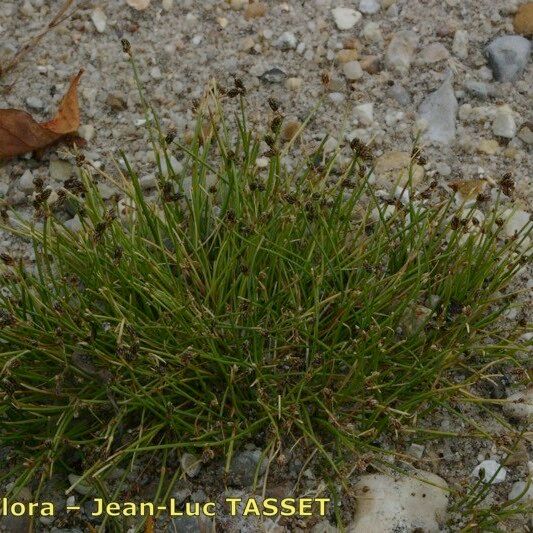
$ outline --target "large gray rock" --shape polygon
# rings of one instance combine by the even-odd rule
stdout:
[[[435,91],[427,96],[422,102],[419,108],[419,116],[428,124],[423,136],[427,140],[442,144],[448,144],[452,142],[456,133],[456,115],[458,107],[458,103],[453,90],[452,81],[452,77],[448,76],[441,86]]]
[[[355,484],[354,489],[357,500],[357,510],[352,522],[347,529],[348,533],[410,533],[414,531],[423,531],[427,533],[435,533],[439,532],[446,519],[446,513],[448,502],[447,482],[436,475],[428,472],[418,471],[413,474],[418,478],[410,477],[401,477],[397,479],[383,474],[373,474],[364,476]]]
[[[519,77],[528,63],[531,51],[531,42],[527,39],[521,36],[515,35],[506,35],[494,39],[486,48],[486,54],[488,58],[490,66],[493,72],[495,79],[499,81],[512,81]]]

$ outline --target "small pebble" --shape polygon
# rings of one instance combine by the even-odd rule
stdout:
[[[354,9],[343,7],[340,7],[332,9],[332,14],[336,25],[339,30],[348,30],[354,27],[362,18],[362,14]]]
[[[296,37],[293,33],[289,32],[284,32],[274,43],[276,47],[286,50],[295,49],[297,46],[297,42],[298,42]]]
[[[153,79],[158,80],[162,78],[162,74],[160,68],[157,66],[151,67],[150,74]]]
[[[274,67],[264,72],[258,77],[263,81],[269,83],[275,84],[280,83],[286,78],[286,73],[278,67]]]
[[[499,81],[512,81],[518,78],[524,70],[529,60],[531,49],[531,42],[527,39],[521,36],[515,35],[505,35],[495,39],[486,47],[485,51],[487,56],[495,78]]]
[[[465,82],[465,88],[469,94],[478,98],[483,99],[488,97],[489,93],[489,88],[487,84],[483,82],[473,80],[469,80]]]
[[[520,391],[510,395],[507,399],[509,402],[504,404],[503,409],[507,415],[520,420],[527,421],[533,421],[533,386],[523,391]],[[505,231],[511,237],[529,223],[529,213],[520,210],[512,216],[511,221],[506,223]]]
[[[151,173],[140,178],[139,182],[142,189],[147,190],[145,189],[155,188],[157,185],[157,179],[155,174]]]
[[[494,135],[511,139],[516,135],[517,129],[512,109],[506,104],[505,105],[499,106],[493,121],[492,128]]]
[[[491,460],[486,460],[481,462],[478,466],[476,466],[472,472],[471,476],[475,478],[481,478],[486,483],[497,484],[505,481],[507,472],[506,468],[500,465],[497,461]]]
[[[359,5],[359,11],[364,14],[368,14],[369,15],[377,13],[380,9],[380,3],[376,0],[360,0]]]
[[[262,17],[267,13],[268,7],[266,3],[262,2],[256,2],[249,4],[246,8],[244,16],[246,20],[249,20]]]
[[[468,56],[468,45],[469,41],[468,32],[465,30],[457,30],[454,35],[452,50],[453,54],[462,59],[466,59]]]
[[[22,175],[19,179],[18,184],[19,188],[23,191],[28,193],[33,191],[34,187],[33,180],[34,178],[32,173],[28,168]]]
[[[342,103],[345,99],[345,95],[341,93],[337,92],[332,92],[328,94],[329,99],[330,99],[333,103],[338,104]]]
[[[478,142],[477,151],[489,155],[493,155],[497,153],[500,149],[499,142],[494,139],[483,139]]]
[[[449,57],[449,53],[445,46],[441,43],[431,43],[423,48],[419,53],[418,58],[418,62],[423,65],[431,64],[448,59]]]
[[[525,504],[529,504],[533,503],[533,481],[529,480],[528,482],[520,481],[515,482],[512,487],[508,497],[509,500],[517,500],[517,503]]]
[[[374,43],[383,43],[383,36],[379,24],[376,22],[371,21],[366,23],[364,27],[362,32],[362,36],[369,42]]]
[[[291,77],[286,80],[286,86],[289,90],[296,91],[300,90],[304,81],[300,78],[295,77]]]
[[[337,52],[336,60],[337,59],[338,64],[343,64],[348,62],[350,61],[354,61],[358,59],[358,51],[355,49],[342,49]]]
[[[92,124],[88,124],[86,125],[82,125],[78,130],[78,135],[83,139],[88,142],[89,142],[94,138],[95,134],[95,128]]]
[[[374,107],[373,103],[365,103],[356,106],[354,110],[354,115],[363,125],[368,126],[372,125],[373,119],[373,107]]]
[[[390,86],[387,92],[389,97],[390,97],[397,101],[400,105],[405,106],[410,105],[411,101],[411,97],[408,91],[401,85],[396,82],[391,86]]]
[[[358,61],[349,61],[343,65],[343,72],[345,76],[348,80],[356,80],[360,79],[363,75],[363,69]]]
[[[99,6],[92,11],[91,15],[91,19],[96,29],[99,33],[103,33],[106,28],[107,17],[103,10]]]
[[[389,67],[394,69],[403,75],[407,74],[410,68],[413,56],[418,46],[419,38],[417,34],[409,30],[404,30],[393,35],[386,52],[386,62]]]
[[[378,74],[382,69],[382,62],[379,56],[372,55],[361,58],[360,63],[362,69],[366,72],[373,75]]]
[[[31,96],[26,98],[26,104],[31,108],[36,110],[40,110],[44,108],[44,104],[42,100],[37,97]]]
[[[151,0],[126,0],[126,3],[131,7],[132,7],[137,10],[144,10],[148,8],[151,2]]]
[[[513,23],[515,31],[520,34],[530,37],[533,36],[533,2],[527,2],[519,7],[518,11],[516,13]]]
[[[196,477],[199,473],[201,469],[201,461],[194,455],[189,453],[185,453],[181,456],[180,463],[181,467],[188,477]]]

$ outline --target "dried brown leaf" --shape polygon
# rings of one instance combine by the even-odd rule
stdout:
[[[77,92],[78,84],[84,70],[80,70],[78,74],[72,79],[68,90],[60,103],[57,114],[52,120],[42,123],[37,122],[30,114],[24,111],[15,109],[0,109],[0,159],[10,158],[29,152],[43,149],[55,143],[65,136],[74,133],[80,126],[80,117]]]

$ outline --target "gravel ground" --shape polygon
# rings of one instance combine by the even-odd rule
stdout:
[[[86,70],[80,86],[81,136],[87,140],[86,157],[99,166],[111,166],[109,160],[124,149],[149,186],[154,161],[142,126],[143,114],[130,67],[119,42],[126,37],[132,44],[145,89],[158,112],[165,130],[175,129],[180,136],[194,126],[192,106],[212,77],[229,87],[235,75],[245,83],[253,121],[265,122],[268,96],[279,100],[290,124],[304,121],[320,99],[323,103],[302,140],[302,151],[329,134],[328,149],[356,137],[372,144],[376,161],[376,180],[385,179],[388,171],[404,165],[419,134],[425,160],[418,173],[418,187],[425,188],[433,181],[443,196],[455,190],[464,200],[482,194],[479,209],[482,217],[500,193],[504,207],[517,210],[505,228],[509,236],[528,220],[532,197],[531,172],[533,66],[530,60],[533,7],[520,0],[349,0],[267,1],[248,5],[247,0],[153,0],[146,10],[138,10],[119,0],[87,2],[68,22],[47,36],[3,82],[0,106],[25,109],[41,120],[52,116],[71,76],[82,67]],[[424,446],[408,443],[384,443],[413,457],[414,466],[441,476],[451,487],[463,489],[472,482],[471,471],[484,460],[503,460],[506,428],[484,412],[468,412],[497,438],[494,442],[471,439],[435,442]],[[53,149],[40,160],[26,158],[5,162],[0,168],[0,194],[25,217],[31,217],[32,179],[40,177],[54,190],[73,172],[72,159],[63,149]],[[3,0],[0,5],[0,56],[2,63],[52,18],[63,2],[48,0]],[[514,484],[526,481],[533,468],[530,439],[522,441],[508,466],[506,479],[489,490],[485,506],[506,502]],[[223,490],[216,467],[204,467],[198,478],[186,480],[185,495],[194,501],[221,496]],[[270,531],[336,531],[331,524],[294,523],[272,524]],[[6,234],[0,232],[0,249],[32,260],[32,251]],[[520,377],[510,375],[495,381],[494,390],[480,391],[502,399],[516,390],[511,385]],[[290,490],[299,472],[296,458],[291,467],[277,474],[277,491]],[[457,430],[457,422],[444,413],[423,423],[429,426]],[[299,484],[300,494],[315,490],[320,481],[310,469]],[[225,520],[223,530],[261,530],[259,525]],[[525,299],[523,308],[507,316],[510,326],[532,308]],[[530,412],[507,417],[513,424],[531,421]],[[176,525],[176,531],[199,531],[198,526],[183,522]],[[526,531],[526,522],[511,522],[508,531]],[[531,288],[531,280],[524,275],[517,283],[520,288]],[[112,196],[114,190],[102,183],[104,195]],[[461,517],[450,515],[459,530]],[[42,531],[48,531],[55,524],[42,524]],[[400,531],[412,531],[405,521]],[[161,532],[172,526],[159,524]]]

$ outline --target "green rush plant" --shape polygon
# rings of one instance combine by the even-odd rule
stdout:
[[[234,121],[227,121],[212,91],[198,109],[198,127],[187,143],[163,135],[154,116],[149,116],[150,134],[160,171],[157,199],[147,200],[137,175],[124,156],[120,184],[125,200],[109,204],[102,200],[95,179],[97,171],[79,158],[81,174],[62,199],[77,205],[82,231],[67,230],[46,204],[40,205],[41,226],[19,220],[9,228],[17,235],[34,242],[35,269],[4,257],[0,342],[0,445],[12,451],[11,475],[16,475],[20,486],[32,479],[46,480],[57,467],[71,472],[83,465],[85,483],[100,485],[110,467],[134,462],[147,453],[164,460],[171,451],[196,451],[207,460],[216,453],[230,458],[236,446],[250,439],[261,439],[266,449],[281,449],[298,441],[317,449],[336,472],[344,451],[373,449],[375,439],[388,430],[398,433],[416,424],[416,416],[457,397],[496,360],[513,360],[520,347],[499,330],[497,318],[512,302],[505,288],[525,262],[528,229],[513,239],[502,239],[496,213],[468,233],[470,211],[461,211],[462,223],[453,223],[458,212],[451,201],[431,207],[412,191],[407,205],[397,202],[393,214],[375,195],[368,179],[372,169],[368,154],[355,142],[351,158],[345,164],[319,150],[289,169],[285,162],[293,143],[282,144],[280,111],[273,111],[267,168],[256,165],[264,136],[247,124],[243,95]],[[470,369],[463,383],[452,381],[449,371]],[[181,160],[182,170],[173,172],[172,156]]]

